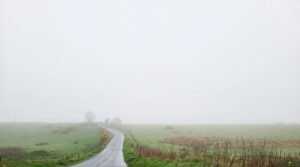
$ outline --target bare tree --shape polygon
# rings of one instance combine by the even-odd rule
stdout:
[[[85,114],[85,118],[88,123],[90,123],[94,122],[94,121],[96,117],[96,116],[93,112],[89,111],[88,110]]]

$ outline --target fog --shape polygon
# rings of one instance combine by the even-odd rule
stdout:
[[[126,123],[200,124],[221,123],[233,124],[247,123],[245,124],[282,122],[287,123],[300,123],[300,0],[294,0],[212,0],[98,0],[0,0],[0,122],[79,122],[84,120],[84,113],[89,110],[97,114],[97,121],[118,116]]]

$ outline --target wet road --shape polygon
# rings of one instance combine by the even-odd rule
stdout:
[[[123,153],[123,148],[124,134],[119,131],[114,129],[108,128],[107,128],[114,136],[113,138],[104,150],[100,153],[91,158],[76,165],[70,166],[73,167],[127,167],[127,166],[124,160]]]

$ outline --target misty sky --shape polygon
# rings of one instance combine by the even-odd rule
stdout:
[[[0,0],[0,121],[15,121],[14,112],[18,121],[33,121],[64,122],[83,121],[83,115],[88,110],[96,112],[98,121],[102,121],[107,117],[119,116],[126,123],[269,123],[277,122],[300,123],[300,0],[141,0]]]

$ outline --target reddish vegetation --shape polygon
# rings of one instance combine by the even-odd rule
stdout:
[[[279,148],[286,147],[299,147],[299,141],[295,140],[284,140],[276,141],[264,139],[259,139],[255,140],[240,138],[233,139],[213,137],[185,137],[167,138],[160,142],[180,146],[182,147],[177,151],[167,152],[140,145],[137,139],[129,132],[130,137],[135,143],[134,148],[137,155],[145,157],[151,157],[172,160],[187,160],[207,162],[220,166],[237,167],[279,167],[283,166],[292,167],[296,167],[300,166],[300,153],[291,155],[282,153]]]
[[[13,157],[21,155],[23,152],[24,151],[20,148],[16,147],[9,147],[5,148],[0,148],[0,157],[10,157],[15,156]]]
[[[137,144],[135,147],[135,151],[137,155],[145,157],[154,157],[161,158],[165,159],[172,160],[176,159],[176,152],[163,152],[159,150],[155,149],[152,149],[148,147],[139,145]]]
[[[182,146],[195,147],[206,148],[210,147],[217,148],[223,148],[228,146],[226,145],[230,145],[232,149],[233,148],[242,148],[246,146],[244,145],[250,145],[259,146],[263,145],[269,148],[276,148],[280,147],[281,148],[296,147],[300,147],[300,140],[280,140],[260,139],[251,139],[237,138],[231,139],[227,138],[215,137],[190,137],[181,136],[181,137],[170,138],[166,138],[160,142],[163,143]]]
[[[105,145],[109,142],[112,137],[112,135],[109,131],[104,128],[102,128],[101,127],[100,132],[102,136],[100,141],[100,145]]]

